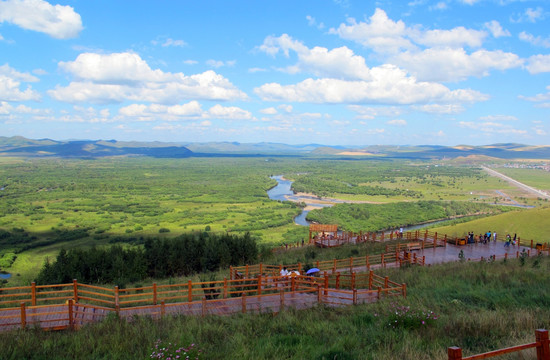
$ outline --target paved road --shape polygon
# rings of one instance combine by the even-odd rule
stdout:
[[[549,195],[545,192],[529,186],[516,180],[498,172],[492,169],[491,169],[484,166],[481,167],[491,175],[498,177],[516,186],[521,189],[531,193],[539,197],[550,199],[550,195]]]

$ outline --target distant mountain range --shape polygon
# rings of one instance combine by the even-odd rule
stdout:
[[[112,140],[77,140],[57,141],[49,139],[29,139],[18,136],[12,137],[0,137],[0,156],[49,157],[76,158],[94,158],[120,156],[145,156],[161,158],[175,158],[217,156],[297,156],[352,159],[375,158],[440,159],[455,159],[459,161],[469,161],[497,159],[550,159],[550,146],[532,146],[512,143],[477,146],[462,145],[449,147],[449,146],[428,145],[418,146],[376,145],[359,148],[348,148],[341,146],[328,146],[317,144],[291,145],[278,143],[248,143],[226,142],[190,143],[136,142],[127,142]]]

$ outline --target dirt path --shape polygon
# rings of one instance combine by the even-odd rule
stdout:
[[[542,198],[550,199],[550,195],[545,192],[529,186],[516,180],[498,172],[492,169],[482,166],[483,169],[493,176],[498,177],[523,190]]]

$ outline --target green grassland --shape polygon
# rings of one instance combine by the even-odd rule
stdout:
[[[536,242],[550,242],[550,207],[541,208],[513,211],[506,213],[458,224],[440,227],[435,227],[433,230],[443,234],[461,237],[471,231],[475,234],[485,233],[490,230],[497,233],[500,240],[504,240],[507,233],[513,235],[515,232],[522,240],[527,241],[533,240]]]
[[[376,203],[384,203],[402,201],[433,200],[447,200],[493,202],[496,196],[494,189],[513,190],[513,186],[500,179],[489,176],[479,168],[473,167],[442,165],[427,163],[410,163],[391,161],[372,161],[370,162],[358,162],[354,166],[350,166],[350,162],[327,162],[327,165],[318,171],[313,170],[291,177],[295,182],[292,187],[297,191],[310,192],[316,195],[355,201],[366,201]]]
[[[511,168],[499,167],[493,169],[520,182],[524,183],[539,190],[550,191],[550,172],[541,169],[525,168]]]
[[[0,257],[0,261],[9,261],[13,253],[17,257],[10,267],[1,267],[14,275],[8,285],[25,284],[34,279],[46,258],[54,259],[60,250],[117,244],[127,247],[142,246],[144,239],[170,237],[194,231],[249,233],[263,246],[258,260],[265,263],[314,265],[315,261],[382,253],[386,244],[347,245],[336,249],[303,248],[273,253],[268,248],[283,243],[295,242],[307,237],[307,228],[294,225],[292,218],[302,210],[294,203],[270,201],[265,191],[276,184],[269,176],[281,174],[295,181],[295,190],[324,196],[389,203],[384,206],[369,205],[368,210],[372,216],[399,210],[399,221],[421,221],[426,215],[415,207],[424,204],[435,213],[449,215],[444,208],[452,199],[460,203],[478,203],[469,212],[501,201],[493,191],[502,190],[521,202],[547,206],[547,202],[527,198],[503,181],[489,176],[479,168],[393,161],[332,161],[303,158],[222,158],[176,159],[118,158],[97,160],[23,159],[1,159],[0,164]],[[157,339],[186,346],[194,342],[204,353],[203,359],[424,359],[445,358],[447,346],[462,346],[466,355],[534,341],[534,329],[548,327],[550,320],[550,288],[541,285],[550,281],[550,258],[543,257],[479,263],[455,263],[419,268],[385,269],[381,273],[394,281],[407,283],[408,297],[382,300],[378,303],[340,308],[319,307],[302,311],[288,309],[278,314],[238,315],[223,317],[168,317],[160,321],[137,317],[130,323],[111,317],[100,323],[88,325],[76,332],[43,332],[35,329],[0,333],[0,359],[147,359]],[[506,233],[517,233],[523,240],[550,241],[550,207],[525,210],[508,208],[509,212],[433,229],[442,234],[461,236],[468,232],[497,231],[502,240]],[[144,279],[141,284],[157,283],[162,284],[227,277],[227,268],[183,278]],[[364,213],[360,203],[343,212],[360,226]],[[435,315],[423,324],[427,313]]]
[[[280,174],[295,181],[294,190],[350,200],[389,203],[417,202],[421,200],[477,202],[489,204],[502,201],[495,194],[494,189],[504,190],[509,194],[516,194],[508,183],[488,175],[478,167],[442,165],[428,162],[377,160],[332,160],[298,157],[282,157],[214,158],[175,159],[117,158],[86,160],[0,158],[0,230],[11,232],[22,231],[29,237],[13,242],[0,240],[0,268],[14,274],[9,284],[29,284],[47,258],[53,259],[62,247],[66,249],[96,246],[108,246],[114,243],[131,245],[142,244],[145,238],[172,237],[195,231],[228,232],[239,234],[249,232],[261,244],[271,246],[300,241],[307,237],[307,229],[294,224],[292,219],[302,211],[296,203],[269,201],[266,191],[277,183],[270,176]],[[420,221],[414,212],[400,211],[399,223],[411,224]],[[356,223],[354,230],[366,230],[369,221],[353,215],[353,210],[350,215]],[[371,207],[369,213],[388,212],[382,207]],[[522,202],[537,201],[523,198]],[[541,200],[536,205],[545,205]]]
[[[162,160],[140,159],[74,160],[22,160],[8,159],[0,164],[0,185],[4,188],[0,193],[0,229],[12,232],[16,229],[24,230],[33,239],[31,248],[27,249],[29,244],[0,244],[0,259],[7,253],[17,253],[17,259],[8,270],[15,275],[9,283],[29,283],[47,257],[53,258],[61,248],[100,246],[112,243],[137,243],[148,237],[172,237],[194,231],[230,232],[239,233],[250,232],[263,243],[278,244],[291,241],[297,241],[307,235],[304,228],[301,233],[296,233],[292,218],[302,211],[295,203],[270,201],[265,192],[277,183],[268,176],[287,170],[288,164],[280,168],[277,162],[267,162],[263,159],[209,159]],[[59,234],[81,230],[77,237],[66,239]]]

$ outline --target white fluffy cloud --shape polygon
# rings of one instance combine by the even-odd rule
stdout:
[[[516,121],[518,120],[517,117],[510,115],[487,115],[489,116],[485,116],[478,118],[481,120],[486,122],[505,121]]]
[[[123,118],[139,121],[171,121],[194,120],[223,119],[228,120],[252,120],[253,116],[250,112],[237,107],[225,107],[218,104],[213,106],[208,111],[203,110],[201,104],[196,101],[192,101],[188,103],[170,106],[158,104],[145,105],[143,104],[134,104],[124,107],[119,110],[119,116]]]
[[[337,28],[330,29],[329,33],[337,35],[344,39],[355,41],[376,52],[390,54],[405,50],[417,50],[419,46],[442,47],[460,47],[464,46],[475,47],[480,47],[487,35],[486,31],[480,30],[468,29],[462,26],[447,30],[440,29],[428,30],[423,29],[419,26],[407,27],[403,20],[395,21],[389,19],[385,11],[377,8],[374,13],[367,22],[358,22],[354,19],[348,19],[348,24],[342,24]],[[497,31],[500,26],[496,21],[490,24],[492,30]],[[500,35],[503,31],[500,27]]]
[[[415,47],[410,40],[406,38],[407,32],[407,28],[404,22],[400,20],[396,22],[388,18],[386,12],[380,9],[376,9],[374,14],[370,17],[369,22],[358,22],[352,18],[347,19],[349,25],[341,24],[337,29],[331,28],[328,33],[335,34],[346,40],[351,40],[373,49],[377,52],[386,53],[393,53],[403,49],[411,49]]]
[[[532,74],[536,74],[546,72],[550,72],[550,55],[536,55],[534,56],[533,56],[528,59],[526,69]]]
[[[463,112],[465,109],[463,105],[457,104],[427,104],[425,105],[416,105],[412,106],[413,109],[419,111],[432,114],[457,114]]]
[[[391,107],[370,107],[358,105],[349,105],[348,109],[356,113],[357,113],[356,119],[365,119],[369,120],[379,116],[388,117],[393,117],[400,116],[403,111],[400,107],[395,106]]]
[[[488,122],[466,122],[462,121],[458,123],[460,127],[461,127],[475,130],[490,134],[508,134],[523,135],[528,134],[526,130],[517,129],[508,124],[501,124],[501,123],[486,121]]]
[[[270,83],[262,85],[253,91],[265,101],[290,101],[320,103],[378,104],[413,104],[421,102],[448,103],[458,103],[482,101],[487,100],[487,96],[476,91],[467,89],[451,90],[441,84],[425,82],[417,82],[415,78],[407,76],[406,72],[392,65],[384,65],[370,70],[372,80],[366,81],[347,81],[333,78],[307,79],[295,85],[281,85],[277,83]]]
[[[291,73],[306,72],[312,73],[317,76],[323,76],[342,79],[368,79],[370,75],[364,58],[353,53],[353,51],[346,47],[342,47],[331,50],[323,47],[319,47],[309,48],[299,41],[295,40],[286,33],[278,37],[268,36],[259,48],[262,51],[274,56],[281,51],[287,58],[292,50],[298,55],[298,63],[281,70]]]
[[[390,61],[404,68],[405,68],[419,79],[426,81],[457,81],[464,80],[472,76],[482,77],[488,75],[491,69],[504,70],[522,66],[523,62],[516,54],[510,53],[506,53],[500,50],[495,51],[479,50],[469,54],[462,48],[431,48],[420,52],[405,52],[395,56]]]
[[[541,93],[534,96],[519,96],[519,98],[528,101],[532,102],[537,103],[537,107],[545,108],[549,108],[550,106],[550,85],[545,88],[549,91],[546,93]]]
[[[28,85],[23,91],[21,82],[35,82],[39,79],[29,73],[22,73],[12,68],[7,64],[0,66],[0,101],[18,101],[39,100],[41,96]]]
[[[483,25],[487,28],[495,38],[503,37],[507,37],[511,36],[510,32],[507,30],[503,29],[499,22],[494,20],[493,21],[487,22]]]
[[[52,37],[59,39],[75,38],[83,28],[80,15],[70,6],[54,5],[42,0],[7,0],[5,1],[0,1],[0,22],[6,22],[14,24],[24,29],[36,31],[48,34]]]
[[[539,36],[535,37],[535,36],[526,32],[521,32],[519,35],[519,39],[521,40],[529,43],[536,46],[542,46],[540,47],[550,48],[550,37],[542,38],[544,37]]]
[[[74,62],[59,62],[59,67],[72,75],[75,80],[65,87],[59,86],[47,93],[56,100],[72,103],[82,102],[99,103],[117,103],[125,101],[130,101],[172,104],[191,99],[228,100],[242,100],[247,99],[247,95],[238,89],[227,79],[213,71],[188,76],[181,73],[170,73],[151,69],[147,63],[138,55],[133,53],[123,53],[107,54],[85,53],[79,55]]]
[[[410,38],[414,40],[418,44],[431,47],[451,47],[456,48],[465,46],[474,47],[480,47],[487,34],[485,31],[481,31],[469,29],[462,27],[457,27],[450,30],[441,30],[439,29],[423,31],[415,29],[412,29],[408,31]]]
[[[387,124],[394,126],[401,127],[403,127],[407,125],[407,121],[402,119],[395,119],[387,122]]]
[[[206,61],[206,64],[211,67],[216,68],[225,67],[223,66],[231,67],[235,65],[236,63],[237,62],[233,60],[229,61],[223,61],[210,59]]]
[[[278,113],[276,109],[274,107],[270,107],[268,108],[262,109],[261,108],[260,113],[267,115],[274,115]]]
[[[358,22],[353,19],[349,19],[347,24],[342,24],[337,28],[332,28],[329,32],[337,35],[344,39],[351,40],[363,45],[369,50],[373,50],[379,56],[386,57],[385,61],[403,68],[422,81],[462,81],[471,76],[486,76],[493,69],[504,70],[521,66],[524,62],[515,54],[499,50],[493,51],[481,49],[485,40],[490,33],[495,37],[510,36],[509,32],[503,29],[498,21],[491,21],[484,24],[485,30],[470,29],[461,26],[450,29],[425,29],[420,25],[407,26],[402,20],[394,21],[387,16],[386,12],[377,8],[375,12],[366,22]],[[472,52],[466,51],[465,47],[478,49]]]

